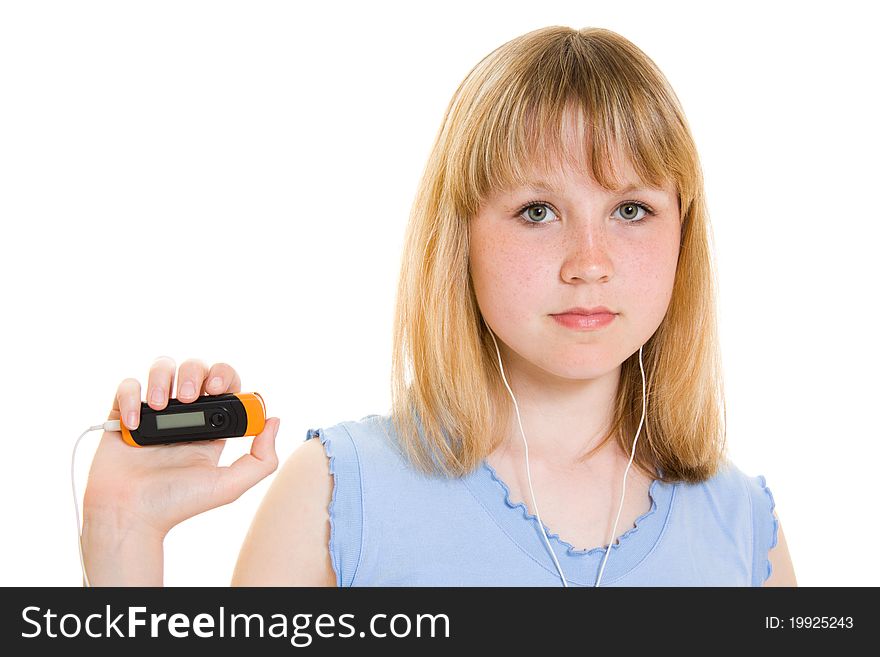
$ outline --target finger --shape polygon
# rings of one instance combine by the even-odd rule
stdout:
[[[121,416],[119,403],[118,392],[118,388],[112,401],[111,409],[108,415],[108,420],[119,420]]]
[[[118,387],[113,409],[108,419],[120,419],[128,429],[136,429],[139,424],[139,420],[141,403],[141,389],[140,384],[135,378],[127,378],[122,381]],[[112,417],[115,411],[117,416]]]
[[[277,469],[278,465],[278,459],[275,448],[275,440],[280,423],[280,418],[269,418],[263,431],[253,439],[250,453],[242,456],[228,466],[221,469],[220,484],[222,492],[223,503],[228,503],[237,499],[246,491]]]
[[[177,399],[185,403],[194,401],[199,397],[208,368],[207,364],[203,360],[197,359],[188,359],[181,364],[178,373]]]
[[[161,410],[165,408],[172,388],[176,366],[174,359],[167,356],[160,356],[152,364],[149,372],[147,388],[147,402],[150,407],[155,410]]]
[[[217,363],[212,366],[205,379],[204,392],[210,395],[218,395],[228,392],[231,385],[238,377],[236,371],[229,365],[225,363]]]

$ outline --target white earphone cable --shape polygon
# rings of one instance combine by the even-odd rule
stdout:
[[[71,480],[74,504],[75,505],[77,540],[81,567],[85,586],[90,588],[91,586],[86,570],[82,548],[82,538],[78,496],[76,491],[75,478],[75,462],[77,449],[82,438],[90,432],[95,430],[114,431],[120,431],[120,422],[117,420],[109,420],[101,424],[92,426],[82,433],[76,441],[73,447],[71,465]]]
[[[640,434],[641,429],[645,419],[646,403],[645,377],[642,359],[642,346],[640,346],[639,353],[639,361],[642,379],[643,399],[643,411],[639,426],[633,444],[629,461],[624,474],[621,499],[617,514],[606,551],[597,579],[596,585],[598,587],[616,535],[616,531],[625,498],[625,494],[626,478],[633,461],[637,440]]]
[[[505,376],[499,349],[493,332],[489,329],[496,351],[503,381],[513,401],[525,450],[527,475],[532,502],[536,517],[541,527],[545,543],[563,582],[564,587],[569,586],[554,551],[550,545],[544,526],[541,520],[531,481],[528,454],[528,447],[522,425],[518,404]],[[645,418],[646,405],[645,377],[642,359],[642,345],[639,350],[639,361],[642,379],[643,399],[643,409],[642,416],[633,445],[629,461],[624,473],[623,482],[623,488],[620,503],[605,555],[598,574],[595,586],[598,587],[615,538],[617,528],[625,497],[626,478],[634,457],[636,444],[639,435]]]
[[[506,379],[504,372],[499,350],[494,335],[490,328],[490,334],[495,344],[496,352],[498,355],[501,372],[504,383],[513,400],[520,429],[524,444],[526,456],[526,466],[533,507],[539,523],[542,529],[542,535],[552,558],[562,578],[563,584],[567,588],[567,582],[561,568],[554,551],[550,545],[549,540],[543,528],[543,524],[541,520],[531,483],[528,454],[528,447],[522,426],[518,405]]]

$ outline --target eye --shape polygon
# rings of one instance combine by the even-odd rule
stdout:
[[[627,201],[617,207],[617,210],[621,211],[621,217],[625,223],[642,223],[647,215],[653,215],[656,213],[650,207],[642,203],[634,201]],[[639,209],[643,211],[645,215],[638,216]]]
[[[543,202],[530,202],[517,211],[517,217],[525,224],[531,226],[538,226],[552,222],[546,220],[548,210],[554,216],[556,216],[555,211],[547,204]],[[524,213],[527,216],[523,217]]]

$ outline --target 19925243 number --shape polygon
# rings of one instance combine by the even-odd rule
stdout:
[[[843,617],[811,616],[803,617],[793,616],[785,619],[774,616],[767,616],[765,619],[765,628],[770,629],[783,629],[787,627],[793,629],[850,629],[854,627],[854,621],[852,617]]]

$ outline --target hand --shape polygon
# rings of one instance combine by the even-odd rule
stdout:
[[[238,499],[243,493],[277,469],[278,459],[275,449],[275,438],[280,422],[279,418],[268,418],[262,433],[253,438],[250,454],[244,455],[228,466],[217,467],[226,439],[144,447],[134,447],[125,443],[120,432],[104,432],[92,463],[84,496],[84,521],[164,537],[172,527],[188,518]],[[241,391],[240,378],[232,367],[221,362],[209,368],[200,360],[190,359],[181,364],[178,374],[177,399],[185,404],[194,401],[202,394],[215,395]],[[136,429],[140,421],[141,387],[137,379],[127,378],[119,384],[108,419],[119,419],[129,429]],[[159,357],[150,368],[147,390],[148,405],[157,411],[165,408],[174,383],[175,363],[170,357]]]

